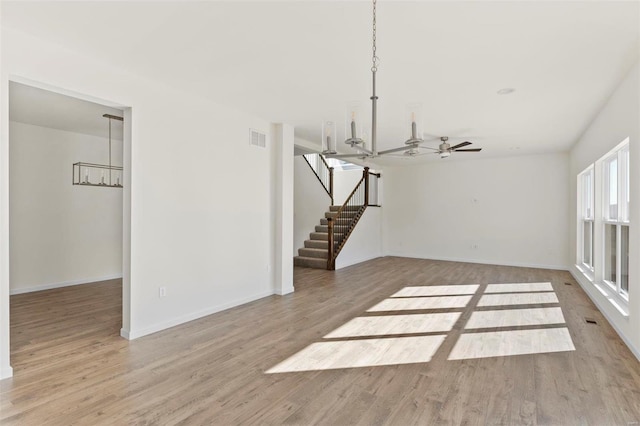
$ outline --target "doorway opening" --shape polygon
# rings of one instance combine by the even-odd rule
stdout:
[[[15,374],[25,370],[59,368],[66,362],[78,362],[72,355],[93,355],[107,339],[117,339],[128,330],[129,300],[129,228],[130,170],[122,168],[130,152],[130,109],[110,102],[97,102],[92,98],[10,80],[9,87],[9,221],[10,359]]]

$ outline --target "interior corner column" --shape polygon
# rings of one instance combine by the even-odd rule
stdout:
[[[294,255],[293,242],[293,191],[294,130],[292,126],[285,124],[273,124],[272,129],[272,138],[275,160],[275,198],[275,250],[274,293],[282,295],[294,292],[293,281],[293,259]]]
[[[8,96],[9,81],[3,69],[0,81],[0,379],[12,377],[12,369],[10,365],[10,319],[9,315],[10,305],[9,248],[9,187],[8,183],[9,175],[8,169],[9,165],[9,114],[8,107],[9,103]]]

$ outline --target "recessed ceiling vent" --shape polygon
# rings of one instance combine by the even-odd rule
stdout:
[[[250,129],[250,145],[256,146],[262,148],[266,148],[266,136],[265,134],[252,129]]]

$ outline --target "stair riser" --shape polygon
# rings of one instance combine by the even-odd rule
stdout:
[[[328,241],[328,233],[313,232],[311,233],[310,234],[310,239],[313,240],[317,240]]]
[[[339,220],[334,220],[334,224],[342,225],[346,225],[350,223],[351,221],[351,219],[337,219]],[[320,221],[321,225],[328,225],[328,221],[326,218],[322,218]]]
[[[303,257],[310,257],[322,259],[327,259],[328,257],[328,250],[316,249],[303,248],[299,249],[299,255]]]
[[[346,206],[343,211],[346,210],[358,210],[362,207],[360,206]],[[330,206],[329,211],[333,212],[337,212],[342,206]]]
[[[315,226],[315,231],[319,233],[328,233],[328,225],[318,225],[320,226]],[[339,227],[343,225],[342,224],[338,224],[334,229],[336,231],[343,231],[349,228],[345,227],[347,226],[343,226],[341,230]],[[346,225],[348,224],[343,224]]]
[[[313,232],[311,233],[310,234],[310,239],[313,240],[328,241],[328,233],[324,232]],[[334,234],[337,236],[342,235],[340,234]]]
[[[312,268],[319,269],[327,269],[327,261],[324,259],[305,258],[295,257],[294,260],[294,265],[296,266]]]
[[[355,211],[351,212],[343,212],[341,215],[341,219],[344,218],[351,218],[355,216],[357,212]],[[337,212],[325,212],[325,218],[329,218],[330,217],[332,218],[336,216]]]
[[[305,240],[304,244],[306,249],[307,248],[311,248],[328,249],[328,241],[316,240]]]

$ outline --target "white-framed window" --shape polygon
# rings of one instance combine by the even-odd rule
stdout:
[[[629,184],[629,148],[628,139],[613,151],[608,154],[601,160],[602,180],[602,241],[601,254],[603,258],[602,279],[617,295],[621,296],[624,300],[628,300],[629,281],[629,208],[630,197]]]
[[[579,220],[578,241],[579,239],[578,252],[578,261],[584,270],[593,274],[594,268],[594,173],[594,168],[592,164],[578,176],[578,189],[580,196],[579,212],[578,216]]]
[[[576,266],[610,302],[624,315],[629,315],[629,268],[630,204],[631,203],[629,137],[577,175],[577,203]]]

